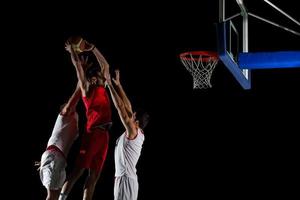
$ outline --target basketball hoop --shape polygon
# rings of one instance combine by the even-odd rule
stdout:
[[[202,89],[211,88],[212,86],[210,82],[213,70],[218,62],[218,55],[216,52],[206,51],[193,51],[191,52],[187,52],[180,54],[180,57],[181,61],[188,71],[192,74],[194,83],[193,86],[194,89]]]

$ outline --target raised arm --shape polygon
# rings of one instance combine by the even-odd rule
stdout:
[[[126,110],[125,105],[123,101],[118,94],[115,89],[111,81],[110,76],[107,76],[106,78],[109,90],[114,104],[118,112],[120,118],[124,126],[125,127],[129,137],[131,139],[135,138],[136,134],[137,136],[137,131],[135,127],[134,121],[132,119],[133,117],[132,110],[129,117],[129,112]]]
[[[114,80],[114,78],[112,79],[114,82],[116,86],[116,90],[123,101],[125,105],[125,107],[127,111],[132,113],[132,107],[130,102],[121,84],[120,79],[120,72],[119,70],[115,70],[116,77]]]
[[[101,70],[105,78],[109,73],[109,65],[105,58],[104,57],[98,49],[94,46],[95,47],[91,50],[94,54],[101,68]]]
[[[67,42],[65,45],[66,50],[70,53],[72,62],[75,67],[78,80],[79,87],[83,96],[86,96],[86,84],[87,84],[85,76],[85,72],[83,68],[82,63],[78,55],[71,46],[72,45]]]
[[[69,111],[75,110],[75,108],[81,96],[81,90],[79,86],[79,83],[78,83],[75,90],[72,95],[69,99],[67,103],[65,104],[60,113],[62,115],[67,115],[71,112]]]

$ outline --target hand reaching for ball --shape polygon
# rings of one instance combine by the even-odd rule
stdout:
[[[95,47],[95,45],[86,41],[85,39],[84,41],[84,47],[83,51],[92,51]]]
[[[69,41],[68,40],[65,44],[65,48],[67,52],[68,51],[70,53],[71,53],[71,49],[72,47]]]
[[[95,47],[95,45],[91,43],[88,42],[80,36],[70,36],[65,44],[65,49],[70,53],[72,48],[76,54],[77,52],[78,54],[83,52],[92,51]]]

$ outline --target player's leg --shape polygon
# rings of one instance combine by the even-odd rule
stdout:
[[[57,200],[59,196],[60,192],[61,189],[65,180],[66,174],[65,172],[66,162],[65,158],[62,156],[60,152],[49,150],[48,150],[43,153],[41,161],[40,176],[41,180],[43,184],[47,190],[47,195],[46,200]]]
[[[60,194],[59,200],[63,200],[67,198],[67,196],[70,192],[76,182],[83,173],[85,169],[83,168],[75,167],[74,169],[69,176],[67,180],[64,184]]]
[[[138,199],[138,195],[139,185],[137,179],[130,179],[131,184],[130,182],[131,188],[130,186],[132,196],[132,200],[136,200]]]
[[[86,200],[91,200],[93,196],[96,184],[100,176],[101,172],[97,172],[96,170],[91,170],[93,169],[89,170],[89,173],[84,186],[84,190],[83,199]]]
[[[118,177],[116,177],[114,193],[115,200],[137,200],[138,194],[138,183],[137,179],[129,177],[128,178],[125,174],[124,176]]]
[[[62,189],[59,200],[65,200],[76,182],[81,176],[83,174],[84,170],[90,168],[90,164],[92,160],[93,154],[94,153],[90,151],[90,142],[93,141],[93,138],[91,138],[90,134],[86,134],[86,132],[83,136],[81,145],[79,153],[77,157],[75,167],[74,169],[69,176]]]
[[[122,185],[121,185],[122,183],[121,178],[123,177],[115,177],[114,186],[114,200],[118,200],[122,199],[123,195]]]
[[[58,190],[53,190],[48,188],[47,191],[47,196],[46,200],[58,200],[60,193],[60,189]]]
[[[90,168],[89,173],[86,180],[84,188],[84,198],[82,199],[87,200],[92,199],[96,184],[100,176],[104,163],[105,162],[108,148],[109,139],[109,135],[107,131],[105,131],[98,129],[100,130],[95,130],[93,134],[93,139],[91,144],[90,142],[90,151],[91,151],[95,152],[94,156],[89,168]]]
[[[138,184],[137,179],[128,177],[125,174],[124,176],[118,177],[115,178],[114,191],[114,200],[137,200],[138,194]]]

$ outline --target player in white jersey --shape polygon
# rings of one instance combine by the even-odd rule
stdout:
[[[137,200],[138,194],[138,181],[136,171],[136,165],[140,156],[142,147],[144,140],[144,135],[142,129],[147,125],[149,117],[147,113],[133,113],[131,104],[124,91],[122,86],[120,82],[120,75],[119,70],[116,70],[116,79],[113,80],[117,89],[115,89],[113,85],[109,74],[106,78],[111,95],[115,106],[118,111],[119,116],[126,130],[118,139],[115,149],[115,174],[114,197],[115,200]]]
[[[69,100],[62,108],[56,120],[51,136],[48,141],[46,149],[42,155],[40,162],[36,162],[36,165],[40,165],[39,169],[40,177],[42,183],[47,190],[47,196],[46,200],[57,200],[66,177],[65,169],[67,164],[66,161],[69,151],[74,141],[78,136],[78,115],[75,109],[76,105],[79,100],[81,95],[79,88],[78,86]]]

